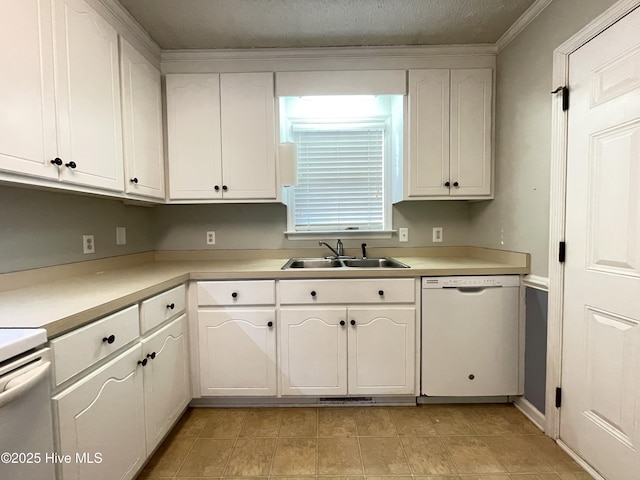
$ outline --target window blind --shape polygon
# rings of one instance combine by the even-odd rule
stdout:
[[[294,128],[293,137],[298,149],[298,184],[293,193],[294,225],[296,231],[376,230],[383,230],[384,224],[384,128],[353,128],[330,129]]]

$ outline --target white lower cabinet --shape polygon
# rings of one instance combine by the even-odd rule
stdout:
[[[58,446],[60,455],[70,455],[71,462],[60,462],[60,477],[64,479],[132,479],[146,459],[143,389],[142,349],[141,345],[137,344],[53,398],[53,406],[59,430]]]
[[[161,329],[142,341],[142,357],[148,361],[143,369],[144,377],[144,404],[147,454],[150,454],[173,425],[190,401],[186,315],[182,315]]]

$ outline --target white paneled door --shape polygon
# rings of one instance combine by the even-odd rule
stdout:
[[[563,330],[562,386],[563,392],[559,437],[608,480],[630,480],[640,478],[640,282],[640,35],[640,10],[636,10],[569,56],[570,97],[568,145],[565,295]]]

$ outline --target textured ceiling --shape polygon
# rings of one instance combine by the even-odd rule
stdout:
[[[163,49],[231,49],[357,46],[430,45],[495,43],[510,26],[533,4],[535,0],[118,0],[123,5]]]

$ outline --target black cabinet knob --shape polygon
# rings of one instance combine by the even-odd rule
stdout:
[[[139,359],[138,364],[143,366],[144,367],[146,366],[148,362],[147,358],[142,359],[144,360],[140,360]]]
[[[216,192],[220,190],[220,188],[217,184],[216,186],[215,184],[214,189]]]
[[[271,321],[270,320],[267,324],[267,326],[271,328],[272,326],[273,328],[273,322]]]
[[[51,163],[55,165],[60,166],[63,164],[63,161],[59,158],[56,157],[56,158],[50,161]]]
[[[101,340],[109,344],[113,344],[115,341],[115,335],[111,335],[107,337],[105,337]]]
[[[471,374],[467,377],[471,380],[474,380],[475,376],[476,375]]]
[[[316,297],[316,291],[311,291],[310,294],[312,297]]]
[[[227,191],[228,189],[229,188],[225,185],[222,186],[223,191]]]
[[[238,297],[238,293],[237,292],[233,292],[231,295],[234,299]]]
[[[353,327],[354,326],[356,325],[356,321],[352,319],[351,321],[350,319],[350,323]]]
[[[152,360],[156,358],[156,352],[152,352],[151,354],[147,354],[147,356],[145,357],[152,359]]]
[[[445,188],[446,187],[450,187],[450,182],[448,181],[444,183]]]
[[[139,181],[137,177],[133,177],[135,178],[131,178],[130,181],[132,183],[137,184]]]
[[[458,186],[459,188],[459,184],[457,181],[453,183],[453,186],[457,188]]]
[[[379,296],[384,296],[384,292],[383,290],[379,290],[378,293]]]
[[[77,164],[73,161],[70,162],[65,164],[65,166],[69,168],[74,169],[77,167]]]
[[[175,308],[175,304],[173,303],[169,304],[168,303],[167,308],[173,310]]]
[[[341,320],[340,323],[341,326],[343,326],[347,323],[343,320]]]

